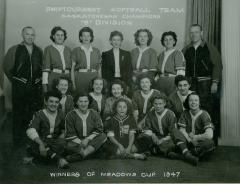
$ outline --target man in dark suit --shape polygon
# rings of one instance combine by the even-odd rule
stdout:
[[[123,40],[123,36],[121,32],[117,31],[112,31],[114,32],[111,32],[109,40],[111,44],[113,47],[112,49],[102,53],[102,77],[106,79],[109,85],[113,80],[118,79],[122,80],[127,86],[128,89],[131,84],[132,72],[131,58],[130,53],[130,52],[120,49]]]

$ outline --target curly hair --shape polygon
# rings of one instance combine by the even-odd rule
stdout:
[[[120,98],[114,102],[113,107],[113,115],[116,115],[117,113],[117,105],[121,102],[122,102],[126,103],[127,107],[127,115],[132,115],[133,109],[132,111],[132,107],[129,101],[123,98]]]
[[[90,42],[92,43],[94,39],[94,37],[93,30],[89,27],[83,27],[79,32],[79,39],[82,44],[82,41],[80,37],[82,36],[83,32],[87,32],[90,33],[91,38]]]
[[[114,36],[119,36],[123,42],[123,35],[120,31],[114,30],[116,31],[112,31],[110,34],[109,40],[111,41]]]
[[[92,97],[87,93],[79,93],[75,95],[74,98],[74,107],[77,108],[78,108],[78,107],[77,103],[80,97],[87,97],[89,102],[89,106],[92,102]]]
[[[107,81],[105,79],[98,76],[97,76],[93,78],[89,84],[89,91],[92,92],[93,90],[93,85],[96,80],[100,80],[103,81],[103,85],[102,94],[106,94],[107,92]]]
[[[56,33],[58,31],[62,31],[64,34],[64,42],[67,38],[67,34],[66,30],[59,26],[55,26],[51,31],[50,39],[54,42],[55,42],[54,38],[53,37]]]
[[[177,75],[174,80],[175,85],[178,86],[179,82],[183,81],[187,81],[190,86],[191,84],[191,78],[190,78],[186,76],[181,75]]]
[[[153,78],[147,73],[144,73],[140,74],[137,78],[137,83],[138,89],[142,90],[141,89],[141,80],[145,78],[148,78],[149,79],[151,84],[151,89],[153,87],[155,83]]]
[[[163,93],[161,93],[155,96],[150,100],[151,104],[154,104],[154,102],[156,99],[160,99],[165,101],[166,105],[164,106],[166,106],[168,102],[168,97]]]
[[[146,32],[148,36],[147,46],[149,46],[151,44],[153,37],[152,33],[147,29],[139,29],[134,33],[135,43],[138,47],[140,44],[138,40],[138,39],[140,32]]]
[[[55,97],[59,99],[59,102],[61,100],[62,96],[62,94],[57,90],[53,90],[46,92],[44,95],[44,100],[46,101],[51,97]]]
[[[164,47],[165,46],[164,41],[165,37],[168,36],[172,36],[172,38],[173,38],[175,42],[173,46],[175,47],[177,42],[177,36],[175,32],[171,31],[167,32],[164,32],[162,35],[161,39],[161,43]]]

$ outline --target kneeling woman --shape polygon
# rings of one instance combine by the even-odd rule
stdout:
[[[110,152],[111,152],[114,157],[114,155],[121,158],[131,158],[136,159],[145,160],[146,158],[145,154],[139,154],[135,152],[143,152],[141,143],[137,140],[135,139],[135,135],[136,123],[133,117],[129,102],[125,99],[121,98],[114,103],[113,108],[113,115],[110,119],[106,121],[106,127],[107,135],[109,139],[112,144],[108,147]]]
[[[67,114],[66,119],[66,133],[67,147],[67,151],[71,154],[67,156],[67,160],[70,162],[81,160],[85,158],[99,149],[106,140],[106,136],[103,132],[103,125],[99,113],[94,110],[88,108],[90,101],[90,97],[86,94],[78,94],[74,100],[76,108],[72,111]]]

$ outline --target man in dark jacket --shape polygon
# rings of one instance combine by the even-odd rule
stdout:
[[[12,84],[12,89],[13,123],[13,141],[15,145],[20,146],[26,140],[26,136],[25,132],[27,128],[28,124],[32,117],[33,113],[41,108],[43,100],[42,99],[41,79],[42,73],[42,51],[39,47],[34,44],[35,34],[35,30],[31,27],[24,27],[22,30],[22,34],[23,42],[10,48],[7,53],[4,59],[3,66],[4,71],[9,80]]]
[[[186,61],[186,76],[191,77],[192,81],[191,89],[196,92],[200,95],[201,103],[201,107],[209,112],[213,120],[213,122],[216,126],[216,121],[219,125],[220,98],[219,100],[220,94],[220,84],[222,76],[222,63],[220,54],[216,47],[207,42],[202,39],[203,34],[202,27],[197,24],[193,24],[190,29],[190,33],[191,43],[183,49],[183,51]]]

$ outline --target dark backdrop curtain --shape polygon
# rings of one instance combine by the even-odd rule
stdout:
[[[221,12],[222,0],[187,0],[187,11],[186,27],[187,25],[186,32],[186,42],[189,43],[189,27],[193,24],[199,24],[203,27],[203,31],[204,39],[217,47],[220,52],[221,50]]]
[[[0,0],[0,86],[1,90],[3,86],[3,75],[4,77],[3,73],[2,66],[4,55],[4,49],[5,27],[5,12],[6,8],[5,10],[6,3],[5,5],[5,0]]]

